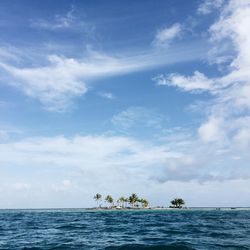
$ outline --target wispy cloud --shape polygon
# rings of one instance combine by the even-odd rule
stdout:
[[[164,76],[165,75],[160,75],[153,78],[157,85],[161,85],[178,87],[180,89],[184,91],[198,92],[199,93],[205,91],[212,91],[214,88],[215,90],[214,81],[205,76],[204,74],[199,72],[200,71],[195,71],[193,76],[190,76],[186,77],[182,75],[176,73]]]
[[[2,63],[0,65],[15,79],[16,83],[14,85],[22,89],[26,95],[35,98],[39,99],[49,110],[53,110],[62,111],[69,106],[71,97],[80,95],[86,92],[86,88],[83,83],[78,80],[78,75],[71,74],[71,69],[66,67],[70,67],[70,64],[74,63],[74,61],[65,61],[58,57],[50,57],[49,60],[51,63],[51,67],[35,68],[25,69],[21,69]]]
[[[0,130],[0,142],[1,142],[8,139],[9,137],[8,132],[5,130]]]
[[[13,50],[16,52],[15,48],[12,47],[12,48],[8,46],[9,47],[0,47],[0,52],[1,60],[16,60],[18,59],[18,55],[17,57],[16,53],[13,53]]]
[[[94,25],[82,20],[77,17],[75,7],[71,5],[71,9],[64,15],[58,14],[52,17],[53,18],[31,20],[31,27],[43,29],[48,30],[63,30],[68,29],[75,30],[80,28],[82,33],[83,32],[93,33],[95,28]]]
[[[154,45],[157,46],[164,46],[169,45],[170,42],[176,38],[180,36],[182,29],[180,24],[178,23],[175,24],[170,27],[167,27],[160,30],[156,33],[155,38],[153,42]]]
[[[139,127],[141,129],[142,127],[153,128],[159,129],[162,128],[162,123],[167,119],[162,115],[157,113],[153,110],[148,109],[141,107],[130,107],[113,116],[112,121],[113,125],[118,129],[125,131],[127,130],[131,130],[131,128]]]
[[[83,58],[71,58],[55,55],[47,55],[47,61],[42,63],[46,66],[30,67],[18,67],[6,62],[0,62],[0,66],[5,72],[9,78],[6,82],[18,88],[28,96],[39,100],[44,105],[47,110],[54,111],[65,111],[71,104],[73,98],[83,95],[89,88],[90,81],[97,80],[103,77],[108,77],[116,75],[121,75],[156,67],[160,65],[164,65],[193,60],[197,60],[203,57],[205,50],[197,48],[189,43],[182,48],[174,47],[170,50],[165,51],[166,55],[163,56],[162,51],[160,52],[153,50],[138,52],[135,54],[116,56],[106,54],[93,51],[89,51],[87,55]]]
[[[107,99],[112,100],[116,98],[116,97],[113,93],[109,92],[98,92],[98,94],[99,96],[104,98]]]
[[[219,8],[223,5],[224,1],[225,0],[203,0],[203,1],[198,8],[198,10],[197,10],[199,14],[201,14],[206,15],[211,13],[214,9],[218,9]]]
[[[0,143],[5,143],[13,139],[16,139],[24,135],[25,134],[25,130],[22,129],[17,127],[10,124],[5,124],[5,123],[2,119],[0,122]],[[7,103],[5,107],[4,105],[4,109],[10,109],[8,108],[13,107],[11,106],[12,105]],[[1,102],[0,104],[0,110],[1,108]]]

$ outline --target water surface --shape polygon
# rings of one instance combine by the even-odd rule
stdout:
[[[219,211],[213,210],[163,211],[100,211],[92,212],[79,209],[72,209],[62,210],[0,210],[0,249],[47,249],[108,249],[112,250],[119,249],[123,250],[128,249],[154,249],[156,250],[165,249],[250,249],[250,211],[244,210]]]

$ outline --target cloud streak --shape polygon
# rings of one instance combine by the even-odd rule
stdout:
[[[44,19],[39,19],[31,20],[30,23],[31,27],[36,28],[52,31],[66,31],[64,30],[72,31],[76,30],[81,29],[81,33],[82,32],[90,34],[94,34],[95,29],[94,25],[79,19],[75,12],[76,12],[75,7],[71,5],[71,8],[65,15],[59,14],[56,15],[51,18]]]
[[[163,56],[160,52],[153,50],[130,55],[113,56],[93,51],[89,51],[87,55],[83,58],[71,58],[55,55],[51,55],[47,56],[47,61],[44,66],[32,67],[18,67],[4,61],[0,62],[0,68],[6,73],[8,78],[5,82],[20,89],[25,95],[39,100],[44,105],[47,110],[54,111],[65,111],[71,105],[74,98],[84,95],[88,90],[91,82],[96,81],[104,77],[109,77],[117,75],[121,75],[144,70],[164,65],[187,61],[201,59],[205,50],[198,50],[191,45],[186,45],[181,49],[178,47],[165,51],[166,55]]]

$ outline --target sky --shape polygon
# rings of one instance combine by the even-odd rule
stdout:
[[[134,192],[150,201],[151,206],[160,205],[168,206],[171,198],[182,197],[188,206],[250,206],[250,20],[250,0],[173,0],[117,1],[85,0],[40,1],[36,0],[12,1],[2,0],[0,7],[0,208],[34,208],[87,207],[95,205],[93,197],[97,192],[105,196],[110,194],[116,199]]]

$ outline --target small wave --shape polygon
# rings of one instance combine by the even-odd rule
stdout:
[[[187,244],[178,244],[160,245],[150,245],[134,244],[130,244],[128,245],[115,246],[104,248],[107,250],[144,250],[193,250],[196,249],[191,247]]]
[[[42,250],[42,248],[36,247],[24,247],[20,250]]]
[[[86,225],[79,225],[71,224],[67,224],[65,225],[57,226],[56,229],[63,230],[61,229],[66,230],[74,230],[85,229],[86,227]]]

